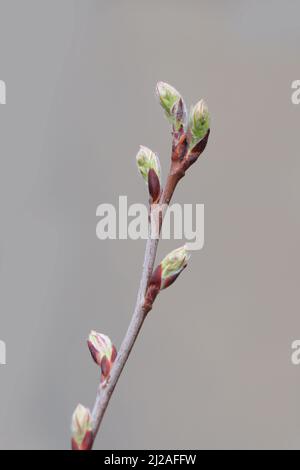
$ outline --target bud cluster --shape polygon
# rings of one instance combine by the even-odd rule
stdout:
[[[183,99],[178,91],[170,85],[164,82],[158,82],[156,89],[156,93],[168,119],[171,123],[173,127],[173,147],[175,152],[180,153],[177,147],[185,134],[187,137],[189,153],[191,157],[191,160],[187,166],[190,166],[199,156],[203,151],[206,145],[208,139],[210,126],[210,118],[208,110],[204,100],[200,100],[196,105],[191,107],[189,118],[187,118],[186,106]]]

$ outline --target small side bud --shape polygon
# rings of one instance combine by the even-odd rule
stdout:
[[[147,314],[151,309],[152,305],[160,290],[164,289],[170,286],[177,278],[187,265],[188,260],[190,256],[185,246],[184,246],[174,250],[168,254],[156,268],[153,272],[149,282],[145,298],[144,307]]]
[[[91,450],[93,442],[92,427],[92,421],[91,414],[88,408],[84,407],[83,405],[79,404],[76,408],[73,414],[72,419],[71,429],[72,435],[72,450]]]
[[[200,100],[191,110],[189,120],[189,132],[190,140],[189,144],[190,149],[193,149],[206,135],[210,127],[210,118],[209,114],[208,109],[204,101],[205,100]]]
[[[190,256],[185,246],[183,246],[173,251],[166,256],[160,264],[161,268],[161,285],[160,290],[170,286],[176,279],[186,266]]]
[[[101,369],[101,382],[104,386],[106,384],[109,378],[112,366],[116,358],[117,354],[116,348],[112,343],[109,337],[103,334],[98,333],[95,331],[91,331],[87,343],[91,354],[95,362]]]
[[[160,195],[161,179],[161,169],[159,159],[157,155],[152,151],[148,148],[144,146],[140,146],[140,148],[137,154],[136,159],[138,168],[148,186],[149,192],[153,200],[153,203],[157,201]]]

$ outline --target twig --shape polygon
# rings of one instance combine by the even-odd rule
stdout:
[[[115,362],[112,369],[109,381],[106,387],[99,385],[96,399],[92,413],[93,435],[96,436],[111,396],[125,365],[149,310],[152,308],[153,300],[150,304],[145,306],[145,297],[151,274],[152,274],[158,246],[159,238],[151,239],[151,225],[150,223],[149,236],[147,240],[142,273],[136,304],[132,318],[126,334],[120,348]],[[186,169],[191,165],[188,163],[190,155],[185,144],[186,140],[185,134],[172,154],[172,164],[167,179],[166,186],[160,201],[161,208],[166,208],[169,204],[178,183],[185,174]],[[163,213],[160,222],[160,226],[162,225],[163,217]],[[207,144],[208,135],[206,141]]]
[[[150,309],[150,306],[145,308],[145,297],[147,288],[153,269],[157,251],[159,238],[151,238],[151,224],[149,224],[149,233],[146,245],[142,272],[138,294],[134,311],[131,321],[113,366],[108,384],[105,388],[100,384],[97,391],[97,396],[92,413],[93,435],[96,436],[111,396],[129,356],[141,328]],[[161,206],[170,201],[178,180],[169,174],[168,178],[169,182],[161,199]]]
[[[192,120],[196,116],[198,120],[187,125],[185,107],[183,100],[175,89],[165,84],[157,84],[169,87],[167,91],[176,94],[172,108],[168,109],[162,101],[163,96],[161,90],[159,95],[162,105],[172,118],[173,134],[171,164],[164,191],[161,193],[159,180],[160,174],[159,163],[156,156],[148,149],[143,146],[143,156],[140,166],[140,170],[148,183],[150,198],[149,228],[140,283],[134,312],[124,339],[117,355],[108,337],[93,332],[96,336],[95,341],[89,341],[90,350],[94,359],[101,368],[102,374],[100,383],[98,387],[95,403],[91,415],[88,410],[81,405],[74,411],[72,428],[73,434],[72,445],[73,449],[87,450],[91,448],[98,432],[104,415],[116,385],[148,313],[152,308],[153,303],[160,290],[169,286],[186,266],[186,253],[180,255],[179,260],[173,256],[171,266],[167,257],[153,272],[163,218],[178,183],[185,174],[186,170],[196,161],[205,148],[209,137],[209,123],[207,110],[200,101],[192,111]],[[153,222],[158,225],[156,233],[153,237]],[[201,130],[201,138],[199,138],[199,125],[203,126],[203,121],[205,125]],[[170,96],[165,102],[170,105]],[[168,273],[164,278],[164,272]],[[174,269],[174,258],[176,261]]]
[[[116,360],[113,367],[108,385],[104,389],[100,383],[98,389],[96,399],[92,413],[93,431],[94,437],[97,433],[112,394],[122,371],[125,365],[134,344],[141,328],[146,317],[146,313],[143,308],[145,294],[149,278],[154,264],[158,241],[148,238],[146,246],[142,275],[135,308],[131,321],[124,339],[118,352]]]

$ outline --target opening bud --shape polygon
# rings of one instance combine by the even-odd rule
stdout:
[[[172,114],[172,110],[175,104],[181,97],[180,93],[173,87],[167,83],[161,81],[157,83],[156,89],[156,93],[159,99],[161,105],[169,118]]]
[[[204,100],[200,100],[196,105],[191,108],[189,120],[190,147],[192,149],[205,137],[210,127],[210,118],[207,106]]]
[[[160,194],[161,178],[161,169],[159,159],[157,155],[152,151],[148,148],[144,146],[140,146],[140,148],[137,154],[136,159],[138,168],[148,186],[149,192],[154,202],[158,199]]]
[[[161,284],[160,289],[164,289],[172,284],[187,265],[188,260],[190,257],[185,245],[173,251],[166,256],[160,264],[161,268]]]
[[[164,82],[158,82],[156,88],[156,93],[159,99],[161,105],[165,112],[166,116],[173,126],[173,132],[177,132],[186,126],[186,116],[187,118],[186,106],[183,99],[180,94],[175,88],[168,84]]]
[[[92,421],[91,414],[88,408],[84,407],[83,405],[79,404],[76,408],[73,414],[72,419],[71,431],[72,433],[72,450],[91,450],[93,442],[92,427]]]
[[[108,381],[110,374],[112,366],[116,358],[117,354],[116,348],[112,343],[109,337],[103,334],[98,333],[92,330],[89,336],[87,343],[91,354],[95,362],[101,369],[101,383],[104,384]]]
[[[160,290],[168,287],[176,280],[179,275],[187,265],[187,262],[190,256],[187,250],[186,245],[175,250],[168,254],[156,268],[153,272],[149,282],[145,298],[144,307],[147,314],[150,311],[155,300]]]

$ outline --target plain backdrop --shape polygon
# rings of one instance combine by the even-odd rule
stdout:
[[[165,80],[178,88],[189,104],[205,97],[212,115],[211,138],[205,154],[179,185],[173,202],[205,204],[205,247],[194,253],[188,268],[176,283],[160,295],[144,327],[112,399],[95,446],[100,449],[300,448],[300,368],[291,364],[291,341],[300,338],[299,291],[300,193],[299,129],[300,107],[291,103],[291,82],[299,78],[300,2],[265,1],[77,0],[0,0],[0,78],[7,84],[7,105],[0,105],[0,215],[0,339],[7,343],[7,366],[0,366],[0,448],[5,449],[69,449],[71,415],[78,402],[92,407],[100,375],[84,343],[91,328],[108,334],[119,347],[132,313],[142,265],[144,241],[120,240],[101,241],[96,238],[96,209],[99,203],[117,204],[119,195],[127,195],[129,203],[147,202],[145,186],[135,167],[135,155],[141,143],[158,152],[166,176],[170,155],[171,132],[154,95],[156,81]],[[160,243],[158,260],[182,242],[171,240]]]

